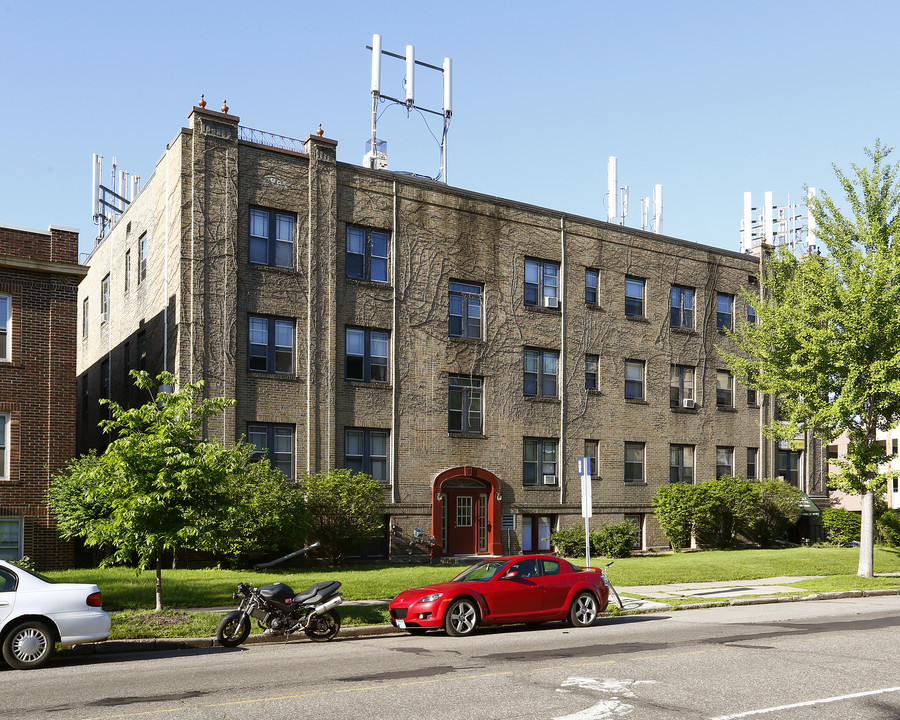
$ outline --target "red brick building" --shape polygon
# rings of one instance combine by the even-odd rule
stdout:
[[[50,476],[75,455],[75,389],[77,296],[78,284],[89,268],[78,265],[78,231],[52,226],[47,232],[0,225],[0,558],[14,560],[26,555],[44,569],[71,567],[73,560],[72,545],[59,539],[45,501]]]

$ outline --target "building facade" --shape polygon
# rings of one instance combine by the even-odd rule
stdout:
[[[641,548],[666,545],[650,506],[655,489],[671,481],[697,482],[724,473],[770,478],[776,473],[776,450],[759,432],[770,411],[767,401],[736,385],[716,348],[733,346],[722,329],[748,319],[742,289],[754,290],[760,259],[452,187],[412,176],[336,162],[336,142],[314,134],[302,143],[243,129],[236,116],[195,107],[138,196],[90,256],[90,273],[79,289],[79,442],[81,449],[100,445],[98,396],[131,402],[127,370],[172,371],[181,382],[204,380],[209,395],[233,397],[238,402],[207,429],[228,443],[245,435],[290,477],[340,466],[367,472],[383,484],[392,534],[369,552],[406,556],[415,527],[435,537],[434,556],[532,551],[549,547],[549,530],[581,520],[581,490],[575,459],[592,456],[592,524],[632,521],[640,528]],[[813,496],[825,494],[818,448],[809,448],[804,479]]]
[[[76,288],[88,269],[78,264],[78,231],[51,226],[47,232],[0,225],[0,558],[17,560],[26,555],[43,568],[71,567],[73,556],[71,544],[60,540],[45,502],[50,479],[75,453]]]

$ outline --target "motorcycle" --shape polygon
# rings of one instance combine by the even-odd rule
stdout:
[[[343,595],[337,592],[341,585],[337,580],[317,583],[305,591],[295,594],[288,585],[278,582],[255,587],[250,583],[239,583],[237,592],[232,597],[241,600],[239,608],[226,614],[217,626],[216,637],[220,645],[227,647],[235,647],[245,642],[251,631],[251,617],[268,633],[277,636],[284,635],[286,642],[292,633],[303,631],[312,641],[325,641],[333,639],[341,629],[341,619],[335,608],[343,602]],[[311,548],[306,548],[276,562],[292,557]]]

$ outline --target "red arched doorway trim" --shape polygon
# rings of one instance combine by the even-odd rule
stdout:
[[[489,486],[487,513],[487,553],[494,555],[502,555],[501,532],[501,489],[499,477],[482,468],[471,466],[460,466],[443,471],[434,478],[432,489],[432,535],[436,541],[431,553],[438,556],[447,554],[443,544],[443,504],[446,500],[446,493],[443,489],[444,484],[454,479],[469,478],[482,481]]]

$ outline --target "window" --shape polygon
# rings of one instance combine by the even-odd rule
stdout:
[[[9,416],[5,414],[0,414],[0,480],[5,480],[9,478],[9,448],[10,444],[9,437]]]
[[[125,254],[124,261],[124,293],[128,293],[130,289],[131,258],[131,251],[127,250]]]
[[[636,317],[640,318],[644,317],[644,302],[645,280],[632,277],[626,277],[625,282],[625,314],[629,317]]]
[[[755,308],[748,301],[747,314],[747,318],[748,322],[756,324],[757,320],[757,316]]]
[[[599,270],[587,268],[585,275],[585,303],[589,305],[598,305]]]
[[[359,328],[346,328],[346,349],[345,376],[347,380],[365,382],[388,383],[388,351],[390,333],[386,331],[381,331]]]
[[[473,339],[482,339],[482,285],[450,281],[449,289],[449,336]]]
[[[729,408],[733,407],[733,377],[729,371],[718,370],[716,377],[716,401],[717,407],[724,408]]]
[[[591,458],[591,477],[599,477],[599,441],[597,440],[586,439],[584,442],[584,456]]]
[[[523,485],[529,486],[546,485],[557,485],[557,440],[553,439],[531,438],[523,438]]]
[[[694,478],[694,461],[695,449],[693,445],[674,444],[670,446],[670,483],[682,483],[693,484]]]
[[[346,276],[353,279],[384,283],[388,283],[388,257],[390,237],[387,233],[348,225],[347,229],[346,262]]]
[[[110,364],[108,359],[106,359],[101,362],[101,398],[106,399],[110,399]]]
[[[733,296],[728,294],[721,293],[717,293],[717,329],[722,330],[732,330],[733,300]]]
[[[0,361],[9,360],[11,356],[10,345],[10,320],[11,298],[7,295],[0,295]]]
[[[693,317],[694,309],[694,289],[677,285],[672,286],[670,296],[670,327],[680,329],[691,330],[694,326],[694,321]]]
[[[752,388],[747,388],[747,402],[748,406],[758,406],[758,400],[757,391]]]
[[[733,476],[733,447],[718,446],[716,449],[716,479],[726,475]]]
[[[353,471],[367,474],[380,483],[388,483],[388,446],[389,430],[354,428],[346,428],[345,433],[345,443],[344,466]]]
[[[294,352],[294,322],[291,320],[257,316],[249,316],[248,369],[254,372],[284,374],[292,374],[294,370],[293,362]]]
[[[89,298],[85,297],[83,301],[82,308],[82,337],[85,338],[88,336],[89,320]]]
[[[548,552],[552,550],[552,545],[550,537],[555,520],[554,516],[530,515],[522,515],[522,552]],[[555,574],[549,571],[545,564],[544,575]]]
[[[145,233],[140,236],[138,243],[139,243],[139,246],[138,284],[142,282],[146,279],[147,269],[148,243],[147,234]]]
[[[526,348],[524,352],[524,394],[528,396],[557,397],[557,373],[558,351],[543,350]]]
[[[644,482],[644,463],[645,443],[641,442],[625,442],[624,465],[624,478],[626,483],[633,482]]]
[[[758,479],[758,448],[747,448],[747,456],[746,479]]]
[[[0,520],[0,559],[11,561],[16,561],[22,558],[24,554],[23,541],[23,523],[21,518],[15,517],[2,517]],[[2,588],[8,590],[13,587],[7,587],[6,583],[2,583]],[[7,580],[15,580],[12,578],[4,578]]]
[[[625,360],[625,399],[643,400],[644,396],[644,379],[645,363],[641,360]]]
[[[483,429],[482,396],[483,382],[482,378],[460,375],[449,375],[449,431],[459,433],[481,433]]]
[[[694,395],[694,380],[695,368],[690,366],[676,365],[672,365],[670,377],[670,406],[674,408],[681,407],[690,408],[694,407],[695,402]]]
[[[540,260],[525,259],[525,268],[524,302],[526,306],[537,307],[548,307],[555,308],[559,306],[558,287],[559,263]]]
[[[598,390],[598,374],[599,356],[597,355],[587,354],[589,355],[585,355],[585,387],[589,390]]]
[[[107,274],[101,282],[101,323],[104,323],[108,321],[110,317],[110,276]]]
[[[632,524],[635,529],[635,539],[631,549],[641,549],[643,546],[643,536],[644,516],[641,514],[624,514],[624,521]]]
[[[253,264],[285,268],[294,268],[294,237],[295,215],[256,208],[250,208],[249,261]]]
[[[144,332],[140,332],[137,336],[137,342],[138,370],[146,370],[147,366],[147,351],[146,336]]]
[[[247,427],[248,442],[256,447],[252,458],[257,461],[267,457],[272,466],[280,470],[287,479],[294,479],[294,426],[285,424],[263,423],[250,423]]]
[[[784,450],[777,451],[777,475],[793,486],[799,487],[799,475],[800,451]]]

